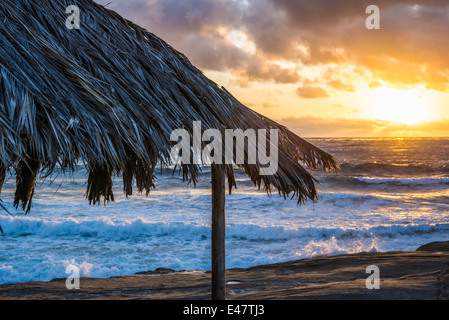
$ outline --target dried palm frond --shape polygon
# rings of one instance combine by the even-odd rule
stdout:
[[[16,169],[16,185],[17,185],[15,194],[14,205],[17,208],[22,201],[22,209],[26,211],[27,214],[30,211],[35,188],[36,178],[41,165],[40,161],[31,159],[28,159],[26,162],[22,160],[19,163]]]
[[[57,167],[63,170],[74,170],[79,160],[86,161],[89,172],[87,196],[91,203],[99,203],[102,196],[106,202],[113,199],[111,174],[123,174],[125,195],[132,195],[133,178],[140,192],[149,193],[154,186],[154,171],[156,158],[170,164],[171,131],[184,127],[192,134],[193,121],[201,121],[203,128],[232,129],[279,129],[279,170],[274,176],[260,176],[260,164],[245,164],[241,166],[256,186],[271,193],[274,187],[284,197],[293,196],[302,204],[306,199],[317,200],[315,180],[305,168],[316,169],[337,170],[338,166],[334,158],[296,135],[283,126],[257,113],[240,103],[226,90],[210,80],[181,53],[153,34],[90,0],[1,0],[0,5],[0,137],[2,143],[0,151],[0,179],[5,168],[17,168],[16,196],[14,204],[28,211],[31,206],[36,175],[42,165],[50,174]],[[81,12],[81,28],[70,30],[65,27],[66,9],[70,5],[77,5]],[[182,164],[183,178],[196,184],[199,175],[199,165]],[[232,165],[227,165],[226,169],[230,191],[236,186]]]
[[[3,166],[0,165],[0,195],[3,187],[3,185],[5,181],[7,168]]]

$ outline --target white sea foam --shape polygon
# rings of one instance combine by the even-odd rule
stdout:
[[[2,239],[2,257],[0,261],[0,283],[36,280],[47,280],[64,277],[66,265],[73,264],[80,266],[82,276],[103,277],[132,274],[136,272],[164,267],[180,270],[210,270],[210,226],[179,223],[160,223],[148,222],[141,218],[124,222],[114,222],[105,217],[82,219],[70,219],[58,222],[31,217],[1,217],[0,222],[7,230],[7,236]],[[242,224],[231,224],[227,226],[227,268],[244,267],[314,256],[376,250],[416,249],[423,239],[430,240],[449,235],[449,223],[432,225],[390,225],[378,226],[365,229],[296,227],[265,226]]]
[[[156,241],[160,239],[182,239],[188,241],[196,240],[201,241],[210,238],[210,226],[180,223],[157,223],[147,222],[141,218],[130,221],[115,223],[106,217],[101,217],[97,220],[77,220],[72,218],[58,222],[29,217],[0,217],[0,222],[7,230],[7,236],[2,239],[4,241],[24,239],[36,237],[47,240],[54,240],[69,239],[74,238],[99,241]],[[428,234],[442,232],[449,232],[449,223],[435,224],[417,224],[407,223],[402,225],[394,224],[388,224],[359,229],[348,228],[316,227],[300,227],[264,226],[248,224],[228,224],[226,232],[228,239],[255,241],[285,241],[298,238],[328,239],[332,237],[340,239],[348,239],[372,237],[385,237],[392,238],[402,235]]]

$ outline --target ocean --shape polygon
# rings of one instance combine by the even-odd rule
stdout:
[[[341,166],[339,174],[319,172],[313,173],[319,182],[319,202],[298,206],[294,200],[285,200],[275,193],[269,198],[265,192],[257,190],[241,171],[237,171],[238,189],[231,195],[227,195],[226,268],[248,267],[316,256],[363,252],[416,250],[419,246],[429,242],[449,240],[449,138],[406,138],[402,139],[358,138],[317,138],[307,140],[335,156]],[[68,265],[73,264],[79,266],[81,276],[100,277],[122,276],[163,267],[178,270],[210,270],[210,213],[211,209],[210,168],[204,168],[197,188],[182,181],[182,177],[168,168],[157,170],[156,189],[148,196],[136,194],[126,199],[122,192],[123,186],[120,177],[115,178],[114,191],[116,201],[105,205],[90,206],[85,198],[87,174],[81,166],[74,175],[58,175],[38,181],[32,211],[27,215],[12,206],[15,177],[8,177],[1,195],[3,204],[15,217],[0,211],[0,222],[6,236],[0,236],[0,284],[31,281],[45,281],[69,276],[65,272]]]

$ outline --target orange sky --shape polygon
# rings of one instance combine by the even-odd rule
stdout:
[[[242,102],[257,111],[282,123],[304,137],[333,136],[449,136],[449,56],[447,52],[449,45],[449,2],[445,0],[385,0],[381,1],[325,0],[116,0],[107,6],[159,36],[185,55],[210,78],[230,91]],[[369,14],[365,13],[366,7],[373,4],[379,5],[381,30],[369,30],[364,26]],[[107,0],[96,0],[103,5]]]

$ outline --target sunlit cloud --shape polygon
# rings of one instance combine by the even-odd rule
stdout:
[[[180,1],[170,0],[135,0],[131,1],[117,1],[109,6],[117,10],[161,36],[187,55],[195,64],[206,69],[219,70],[230,68],[243,81],[270,81],[278,79],[283,83],[298,80],[285,70],[271,78],[269,74],[276,66],[270,61],[280,59],[306,65],[319,65],[348,63],[367,68],[377,78],[395,84],[424,84],[435,90],[447,90],[449,77],[449,56],[441,53],[449,48],[448,2],[444,1],[383,1],[380,6],[382,11],[382,29],[372,33],[364,27],[366,17],[364,10],[372,0],[350,1],[316,0],[312,2],[304,0],[293,1],[285,0],[247,0],[244,5],[237,1],[189,0]],[[350,84],[341,87],[336,79],[332,84],[336,89],[349,90]],[[228,34],[225,39],[219,30],[227,30]],[[266,63],[270,67],[261,67],[260,63]]]
[[[414,129],[418,128],[416,121],[432,122],[449,116],[449,75],[449,36],[449,2],[445,0],[414,0],[378,1],[381,13],[381,30],[366,30],[366,6],[373,4],[371,0],[350,1],[320,0],[241,0],[116,0],[107,7],[114,10],[159,36],[188,57],[196,67],[214,76],[213,80],[225,80],[221,84],[256,110],[273,117],[283,114],[285,118],[300,118],[314,111],[316,117],[327,121],[342,114],[347,121],[336,121],[335,125],[347,128],[346,136],[359,134],[358,130],[380,135],[411,129],[405,126],[414,124]],[[402,90],[414,92],[418,89],[439,97],[436,99],[413,100],[413,95],[404,94],[402,101],[397,95],[384,94],[392,90]],[[268,88],[279,92],[269,100],[260,97]],[[374,121],[393,123],[384,128]],[[410,110],[403,106],[403,101],[408,101]],[[96,0],[105,5],[110,0]],[[430,132],[438,133],[430,127],[426,127]],[[439,135],[445,130],[440,126]],[[350,120],[354,115],[361,118]]]
[[[267,109],[272,108],[277,108],[281,107],[279,105],[268,102],[264,103],[263,106],[265,108],[269,108]]]
[[[296,91],[297,95],[302,98],[309,99],[313,99],[329,97],[329,95],[323,88],[319,87],[305,86],[307,87],[299,87]]]

